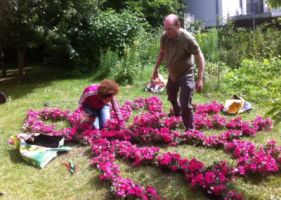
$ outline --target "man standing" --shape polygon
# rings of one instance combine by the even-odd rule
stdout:
[[[205,61],[202,53],[198,44],[192,35],[188,32],[180,27],[180,22],[178,16],[174,14],[169,14],[165,19],[163,23],[164,25],[164,32],[161,37],[160,44],[160,50],[154,70],[152,78],[154,79],[159,76],[159,67],[163,60],[163,58],[167,65],[169,74],[167,86],[166,87],[167,91],[168,99],[171,103],[173,107],[173,111],[175,116],[181,116],[186,130],[194,130],[195,128],[193,117],[192,96],[195,86],[197,91],[201,91],[203,87],[203,81],[204,65]],[[195,58],[198,69],[197,79],[195,84],[194,71],[194,58]],[[179,103],[177,100],[179,92]]]

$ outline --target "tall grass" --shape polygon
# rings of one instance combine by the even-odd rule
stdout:
[[[131,84],[135,82],[137,78],[147,67],[150,69],[152,64],[156,63],[156,59],[159,49],[159,38],[160,34],[142,31],[140,31],[132,44],[125,47],[123,53],[119,55],[116,51],[108,50],[101,56],[100,61],[99,67],[94,77],[99,79],[107,77],[113,78],[122,84]]]
[[[210,62],[217,62],[219,58],[219,50],[218,52],[219,43],[218,30],[216,29],[211,29],[207,32],[205,32],[197,34],[196,37],[200,47],[206,59]]]
[[[119,60],[119,56],[117,52],[109,49],[106,52],[101,55],[100,60],[99,66],[97,71],[94,75],[93,79],[102,79],[111,74],[112,72],[116,67],[117,63]]]

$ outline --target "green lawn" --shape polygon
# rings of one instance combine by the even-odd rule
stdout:
[[[58,156],[43,169],[39,169],[22,160],[18,152],[6,144],[9,136],[14,135],[22,131],[23,122],[29,109],[42,109],[45,103],[49,103],[52,107],[56,107],[73,110],[75,109],[83,88],[93,82],[90,77],[78,78],[65,78],[64,72],[58,72],[49,69],[44,71],[44,73],[38,74],[39,68],[30,72],[26,80],[22,84],[13,79],[0,82],[0,91],[4,91],[8,96],[8,102],[0,106],[0,200],[25,200],[50,199],[64,200],[91,199],[100,200],[115,199],[110,193],[109,186],[98,179],[98,171],[89,165],[91,158],[91,152],[87,146],[81,146],[77,144],[68,144],[74,148],[68,153]],[[130,165],[130,163],[119,160],[123,176],[131,178],[144,186],[151,185],[155,187],[163,199],[192,200],[197,199],[202,200],[207,198],[201,193],[192,191],[190,187],[185,183],[184,179],[181,175],[163,172],[156,168],[145,166],[135,168]],[[247,199],[261,199],[265,200],[270,199],[274,200],[281,199],[281,177],[280,174],[257,180],[239,178],[233,183],[233,187],[244,194]],[[211,165],[213,161],[226,160],[230,164],[236,163],[231,157],[220,150],[194,147],[194,146],[183,145],[176,147],[165,147],[161,148],[161,152],[171,151],[179,153],[183,156],[189,158],[195,157],[202,161],[207,165]],[[118,98],[122,104],[126,100],[134,99],[138,97],[146,97],[152,95],[143,91],[144,84],[149,79],[149,75],[146,75],[147,78],[143,78],[133,86],[126,86],[122,87]],[[254,138],[245,138],[259,144],[265,144],[268,139],[275,139],[281,145],[280,130],[278,126],[272,131],[259,134]],[[210,102],[216,99],[223,103],[226,97],[219,94],[194,94],[194,103]],[[253,105],[254,109],[250,114],[242,114],[245,119],[252,119],[257,115],[262,115],[269,109],[259,105]],[[72,159],[78,168],[77,172],[71,176],[62,162]],[[165,110],[170,109],[165,94],[161,94],[160,97],[164,102]]]

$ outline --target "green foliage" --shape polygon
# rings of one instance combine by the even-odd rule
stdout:
[[[140,69],[143,70],[147,66],[154,64],[159,50],[159,41],[160,33],[157,32],[155,33],[146,32],[143,28],[137,34],[134,39],[134,41],[131,45],[127,45],[123,54],[119,56],[117,51],[108,50],[104,53],[101,56],[98,70],[94,77],[99,78],[103,78],[107,76],[112,76],[116,79],[121,83],[133,83],[137,75],[139,75]]]
[[[159,29],[152,32],[144,31],[144,30],[139,32],[135,39],[135,42],[134,51],[137,51],[141,62],[143,66],[146,65],[155,64],[157,56],[158,56],[160,43],[160,37],[163,30],[161,29]]]
[[[281,79],[280,72],[281,61],[280,56],[279,58],[263,59],[262,61],[246,59],[242,61],[240,69],[234,69],[230,71],[225,75],[224,82],[224,86],[223,90],[233,94],[239,94],[246,97],[254,101],[261,101],[268,98],[274,99],[280,96]]]
[[[83,47],[80,46],[82,38],[85,38],[84,34],[89,28],[90,23],[89,19],[93,18],[97,14],[97,0],[83,0],[79,1],[69,0],[59,0],[55,1],[49,0],[16,0],[10,1],[2,0],[0,8],[0,14],[9,13],[10,18],[0,18],[5,20],[0,20],[0,29],[4,26],[6,27],[5,38],[10,48],[23,49],[29,49],[38,47],[45,48],[45,55],[56,59],[65,63],[69,61],[79,60]]]
[[[92,19],[92,28],[94,40],[96,45],[103,51],[105,51],[110,48],[114,51],[122,52],[127,44],[132,42],[134,38],[137,34],[146,24],[145,19],[136,16],[136,14],[129,11],[125,11],[118,13],[112,10],[108,10],[110,11],[105,11],[100,13],[96,18]]]
[[[122,84],[132,84],[137,76],[138,72],[143,69],[142,68],[142,67],[138,51],[133,50],[135,49],[137,44],[134,44],[134,45],[130,47],[126,47],[124,52],[124,56],[117,62],[116,67],[113,72],[113,76],[116,81]]]
[[[118,11],[119,11],[123,9],[127,9],[131,10],[135,12],[141,13],[152,26],[160,26],[162,23],[163,19],[166,15],[171,13],[175,13],[181,16],[183,16],[183,14],[185,10],[185,2],[182,0],[161,0],[139,1],[133,1],[127,0],[123,1],[113,0],[106,0],[102,5],[103,9],[110,8],[114,9]]]
[[[281,5],[281,0],[267,0],[272,7],[275,8],[280,7]]]
[[[203,53],[206,59],[211,62],[215,62],[218,61],[219,57],[218,45],[219,43],[218,33],[217,29],[211,29],[207,32],[203,33],[198,33],[196,36],[196,38]]]
[[[42,0],[34,1],[29,0],[25,1],[12,1],[15,3],[10,5],[8,0],[5,5],[1,0],[1,5],[0,14],[3,15],[8,12],[6,8],[11,8],[11,15],[13,20],[0,20],[0,28],[5,28],[7,21],[10,28],[9,37],[5,35],[6,40],[10,39],[9,42],[11,47],[26,48],[32,48],[40,45],[45,47],[46,51],[45,55],[49,56],[52,60],[61,61],[65,64],[74,64],[86,71],[99,61],[100,55],[108,49],[116,50],[121,56],[126,45],[132,43],[134,38],[140,30],[147,25],[144,19],[139,17],[135,13],[128,11],[124,11],[120,13],[113,11],[108,11],[100,12],[98,7],[101,2],[96,0],[83,0],[79,1],[69,0],[60,0],[56,1],[46,0]],[[0,40],[2,38],[0,33]]]
[[[256,28],[256,30],[250,30],[243,28],[234,28],[231,24],[219,30],[219,48],[220,60],[224,62],[228,65],[233,68],[238,68],[240,65],[243,59],[247,58],[250,59],[257,59],[259,60],[265,58],[269,59],[273,57],[279,56],[281,51],[281,31],[271,24],[280,25],[280,21],[276,21],[269,24],[265,24]]]
[[[188,23],[188,27],[187,30],[192,33],[195,34],[200,34],[204,28],[203,26],[203,22],[199,20],[196,20],[194,21],[189,24]]]
[[[275,124],[276,125],[280,123],[281,121],[281,100],[279,99],[274,100],[271,104],[270,102],[269,106],[272,108],[265,114],[268,116],[272,116],[270,117],[274,120]]]
[[[44,35],[44,33],[41,25],[42,21],[40,17],[41,10],[39,9],[38,4],[32,1],[28,0],[24,1],[16,0],[13,2],[12,9],[10,15],[11,15],[11,19],[8,26],[9,30],[8,34],[9,44],[10,47],[16,47],[17,49],[22,48],[31,48],[37,46],[42,39]]]
[[[65,64],[70,61],[79,65],[84,66],[91,66],[91,58],[92,56],[91,51],[93,47],[89,43],[89,39],[91,35],[87,34],[91,32],[91,19],[97,15],[98,9],[98,0],[86,0],[76,1],[72,0],[62,1],[64,0],[56,1],[52,1],[48,0],[48,5],[41,9],[45,9],[45,14],[41,17],[43,17],[45,22],[44,26],[46,29],[46,39],[45,43],[47,48],[48,54],[49,55],[54,57],[58,60],[63,60]]]
[[[77,56],[74,57],[76,65],[85,66],[92,66],[98,63],[100,58],[101,54],[107,52],[108,48],[122,56],[126,44],[130,44],[133,42],[134,38],[143,28],[146,24],[144,19],[137,16],[133,13],[128,11],[123,11],[122,13],[118,13],[112,10],[108,11],[100,12],[96,15],[89,19],[90,23],[89,28],[83,31],[78,35],[75,43],[78,48],[72,53],[77,53]]]
[[[225,63],[219,62],[214,63],[208,62],[207,61],[205,65],[204,80],[204,93],[208,93],[219,90],[224,80],[224,77],[225,75],[230,69]]]
[[[151,0],[149,1],[128,1],[129,7],[132,9],[142,13],[146,18],[149,23],[153,26],[158,26],[162,25],[162,22],[164,18],[167,14],[174,13],[178,14],[179,16],[183,16],[185,10],[185,6],[184,1],[180,0]]]
[[[235,29],[232,25],[229,25],[219,30],[218,35],[219,33],[219,48],[220,60],[228,65],[233,68],[238,68],[240,65],[242,59],[247,57],[247,51],[250,45],[251,47],[253,41],[251,36],[252,32],[246,29],[242,28]]]
[[[1,0],[0,3],[0,39],[0,43],[2,47],[6,45],[9,39],[9,30],[11,27],[11,23],[13,19],[13,14],[15,5],[16,5],[15,1],[7,0]]]
[[[117,63],[118,63],[119,59],[118,53],[111,50],[107,50],[106,52],[102,54],[100,59],[99,66],[99,67],[96,74],[94,75],[94,79],[101,79],[105,78],[105,77],[110,75],[115,68]]]

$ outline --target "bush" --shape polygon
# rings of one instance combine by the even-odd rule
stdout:
[[[280,98],[273,101],[273,102],[268,105],[272,107],[271,108],[266,114],[266,116],[271,116],[274,121],[275,121],[275,125],[279,124],[281,121],[281,102]]]
[[[138,72],[141,71],[142,66],[138,52],[138,51],[133,50],[135,49],[133,45],[132,47],[127,47],[124,52],[124,56],[117,62],[116,67],[113,72],[113,76],[116,81],[122,84],[132,84],[137,76]]]
[[[272,24],[265,24],[260,26],[255,29],[257,30],[251,30],[243,28],[235,28],[231,24],[225,27],[218,30],[220,55],[220,60],[224,62],[228,65],[233,68],[239,68],[241,63],[243,59],[256,59],[261,60],[265,58],[269,59],[275,57],[279,56],[281,51],[281,31],[277,27],[281,22],[277,21]],[[275,24],[275,26],[272,25]]]
[[[211,62],[215,62],[218,61],[219,57],[219,53],[218,44],[219,44],[218,37],[218,33],[217,29],[210,29],[208,32],[204,33],[198,33],[196,36],[197,40],[204,55],[207,60]]]
[[[155,33],[146,32],[145,30],[140,30],[136,36],[132,45],[127,45],[122,55],[118,56],[117,51],[108,50],[103,54],[101,55],[99,67],[97,72],[94,78],[103,78],[107,76],[114,77],[118,82],[123,83],[133,83],[136,78],[143,69],[147,66],[151,67],[152,64],[155,64],[157,55],[159,50],[160,33],[157,32]]]
[[[77,47],[73,53],[73,54],[77,55],[73,59],[78,66],[84,66],[91,67],[98,66],[102,53],[104,55],[109,48],[120,55],[122,55],[126,45],[132,44],[138,32],[142,30],[147,24],[144,19],[137,16],[136,14],[126,10],[120,13],[118,13],[112,10],[108,11],[101,11],[95,16],[89,19],[90,26],[85,30],[78,35],[75,44]]]
[[[219,29],[218,33],[219,39],[219,56],[221,61],[226,63],[226,64],[232,68],[239,68],[239,67],[243,58],[249,58],[249,46],[251,46],[253,41],[252,40],[252,32],[246,29],[242,28],[234,29],[234,27],[230,25],[231,26],[224,27],[226,28]]]
[[[112,10],[102,12],[92,21],[94,37],[95,44],[104,52],[108,49],[122,53],[125,48],[127,44],[132,44],[137,33],[143,29],[147,25],[145,20],[139,17],[134,13],[125,10],[121,13],[117,13]]]
[[[185,6],[186,8],[184,1],[180,0],[158,0],[142,1],[138,1],[124,0],[120,1],[114,0],[106,0],[101,3],[101,7],[104,9],[110,8],[119,11],[124,9],[128,9],[141,13],[152,26],[155,27],[162,25],[163,18],[168,14],[172,13],[176,13],[181,16],[182,16],[185,11]]]
[[[277,98],[280,94],[281,83],[280,72],[281,61],[280,56],[276,58],[268,59],[263,59],[262,61],[246,59],[243,60],[239,69],[234,69],[230,71],[225,75],[224,82],[224,90],[229,92],[231,94],[239,94],[243,96],[247,96],[247,99],[250,99],[254,101],[261,101],[265,99],[271,98],[272,99]]]
[[[135,51],[137,51],[140,58],[140,60],[143,66],[144,65],[155,64],[157,56],[158,56],[160,45],[160,37],[162,32],[162,28],[160,29],[159,29],[154,32],[140,31],[136,37],[135,39],[135,43],[138,45],[135,45],[134,50]]]
[[[119,61],[119,57],[117,52],[111,50],[107,50],[106,52],[102,54],[100,59],[99,66],[97,72],[94,77],[94,79],[102,79],[108,76],[112,73],[113,69],[115,69],[118,61]]]
[[[204,91],[202,92],[211,92],[216,91],[220,89],[222,84],[223,83],[225,74],[231,69],[224,63],[220,62],[213,63],[209,62],[206,62],[205,66],[204,79]]]

